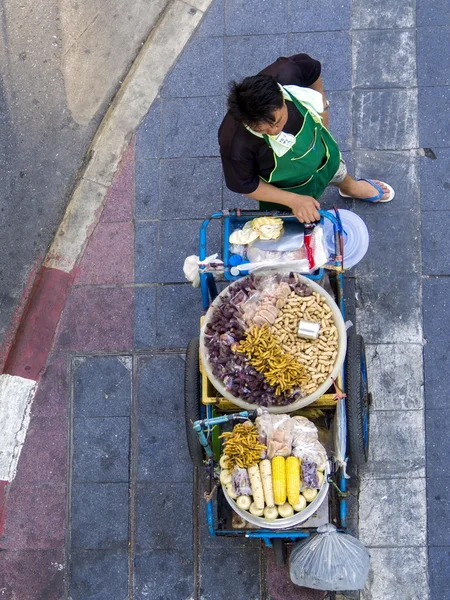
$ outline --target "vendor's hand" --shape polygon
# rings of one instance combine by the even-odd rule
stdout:
[[[320,208],[320,204],[317,200],[310,196],[298,196],[295,202],[292,206],[292,211],[293,213],[301,223],[311,223],[320,220],[320,216],[318,212]]]

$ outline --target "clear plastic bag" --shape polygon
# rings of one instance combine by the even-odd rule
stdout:
[[[271,459],[275,456],[282,456],[287,457],[291,454],[292,442],[292,425],[290,416],[286,414],[277,415],[266,413],[256,419],[256,426],[260,437],[264,437],[267,448],[267,458]]]
[[[245,495],[243,496],[248,496],[252,494],[251,486],[249,477],[247,469],[235,466],[232,472],[232,488],[234,493],[238,496]]]
[[[369,553],[360,541],[348,534],[338,532],[333,524],[327,524],[317,528],[317,534],[295,545],[290,557],[290,577],[293,583],[299,586],[315,589],[329,591],[356,590],[363,589],[369,573],[370,557]]]

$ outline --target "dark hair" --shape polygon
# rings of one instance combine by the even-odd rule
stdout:
[[[250,126],[263,122],[270,124],[274,121],[273,116],[275,111],[283,107],[283,95],[275,78],[269,75],[260,74],[255,76],[247,77],[239,84],[235,81],[231,82],[227,103],[229,112],[234,119]]]

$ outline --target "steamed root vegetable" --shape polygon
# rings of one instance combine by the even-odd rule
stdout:
[[[305,497],[302,495],[300,495],[299,501],[297,504],[293,505],[293,508],[295,512],[299,512],[305,509],[307,505],[307,503]]]
[[[261,477],[263,489],[265,504],[269,507],[274,507],[274,501],[272,479],[272,473],[271,464],[270,460],[266,459],[260,462],[259,466]]]
[[[264,513],[264,509],[259,509],[253,501],[250,507],[249,512],[255,516],[260,517],[262,517]]]
[[[252,499],[248,496],[239,496],[236,501],[237,506],[241,509],[244,510],[248,511],[252,503],[251,500]]]
[[[230,483],[225,486],[229,496],[233,499],[235,500],[238,497],[233,488],[232,484]]]
[[[320,471],[317,471],[317,473],[319,485],[318,487],[321,488],[324,480],[324,473]]]
[[[318,490],[313,488],[307,488],[302,491],[302,494],[305,498],[307,502],[312,502],[316,497],[318,493]]]
[[[228,456],[225,454],[223,454],[220,459],[219,462],[220,467],[223,469],[229,469],[229,467]]]
[[[221,473],[220,474],[220,480],[221,484],[226,486],[226,485],[231,483],[232,481],[232,472],[226,469],[222,469]]]
[[[294,512],[293,507],[287,502],[282,505],[278,507],[278,510],[281,518],[287,518],[293,516]]]
[[[278,515],[278,510],[276,506],[272,507],[267,507],[263,510],[265,519],[269,520],[273,520],[277,519]]]
[[[259,469],[257,465],[253,465],[247,468],[249,474],[252,491],[253,500],[255,505],[259,510],[263,510],[265,505],[264,498],[262,483]]]

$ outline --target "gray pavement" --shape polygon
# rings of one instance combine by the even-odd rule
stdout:
[[[99,1],[74,3],[68,0],[52,0],[48,2],[15,2],[5,0],[1,3],[0,66],[2,74],[0,89],[0,245],[2,257],[0,268],[0,365],[3,364],[8,343],[16,325],[14,314],[20,309],[36,269],[40,266],[61,219],[93,136],[113,96],[168,0],[149,2],[142,0],[128,4],[117,0],[106,4]]]

